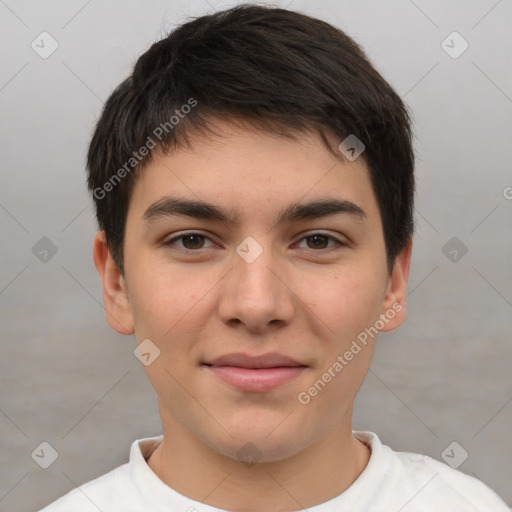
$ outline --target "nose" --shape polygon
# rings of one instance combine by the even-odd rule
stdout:
[[[282,260],[273,256],[271,249],[264,248],[253,239],[246,245],[241,244],[237,249],[232,269],[221,283],[221,298],[219,302],[219,315],[223,322],[232,327],[243,325],[252,332],[263,333],[289,324],[294,314],[296,300],[292,291],[287,284],[290,280],[290,271]]]

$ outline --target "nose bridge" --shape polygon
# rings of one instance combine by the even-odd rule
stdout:
[[[263,236],[258,237],[260,242],[252,236],[248,236],[237,246],[234,267],[235,280],[240,286],[238,292],[241,296],[250,297],[253,293],[257,301],[259,294],[269,295],[268,300],[277,290],[274,282],[276,278],[270,270],[276,264],[272,248],[268,239],[263,240]]]
[[[225,284],[226,288],[221,301],[220,313],[225,322],[236,320],[245,323],[249,328],[262,329],[270,322],[278,320],[288,322],[293,314],[293,306],[290,295],[282,281],[276,275],[281,267],[271,247],[263,243],[263,235],[258,242],[257,237],[248,236],[237,246],[232,269]]]

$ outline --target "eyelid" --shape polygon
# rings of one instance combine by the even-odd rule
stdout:
[[[188,236],[197,235],[201,236],[205,239],[210,240],[213,244],[213,242],[210,236],[204,233],[199,230],[189,230],[187,231],[179,232],[175,234],[170,238],[164,239],[161,245],[165,246],[170,245],[174,245],[174,241],[175,242]],[[197,250],[183,248],[178,246],[178,249],[183,251],[190,252],[197,252],[206,248],[195,249]]]
[[[298,243],[307,238],[315,235],[319,235],[324,236],[330,239],[335,241],[337,246],[348,246],[350,245],[349,241],[342,237],[333,235],[327,232],[320,230],[312,230],[309,232],[303,233],[298,241]],[[324,249],[309,249],[316,252],[320,252],[325,251],[330,248]],[[331,249],[336,246],[332,246]]]
[[[335,242],[335,245],[326,248],[314,249],[307,248],[308,250],[320,253],[336,247],[346,247],[350,245],[350,242],[344,239],[322,231],[323,230],[313,230],[301,234],[299,240],[293,244],[299,243],[307,238],[316,235],[324,236]],[[169,246],[174,245],[175,242],[188,236],[194,235],[198,235],[214,243],[210,236],[198,230],[189,230],[176,233],[170,239],[166,239],[160,244],[163,246]],[[178,250],[184,251],[189,253],[198,252],[198,253],[202,250],[210,248],[211,247],[204,247],[197,249],[189,249],[176,246]]]

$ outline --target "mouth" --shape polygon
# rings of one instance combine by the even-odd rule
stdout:
[[[254,357],[239,353],[225,355],[201,364],[202,366],[214,376],[238,390],[249,392],[267,392],[277,388],[297,378],[308,366],[280,354],[270,354]]]

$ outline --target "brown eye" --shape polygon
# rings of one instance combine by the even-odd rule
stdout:
[[[192,252],[193,251],[203,249],[209,247],[204,243],[210,239],[206,236],[199,233],[187,233],[185,234],[178,235],[164,242],[163,245],[165,246],[177,248],[179,250]],[[181,243],[177,244],[179,240]]]
[[[340,247],[348,245],[337,238],[326,234],[320,233],[314,233],[301,239],[300,243],[306,240],[306,246],[305,248],[314,250],[329,249],[336,246]]]
[[[321,249],[326,248],[328,244],[328,241],[329,237],[325,235],[320,235],[316,234],[305,238],[308,240],[308,244],[310,241],[312,245],[310,248]]]
[[[206,238],[201,235],[194,234],[188,235],[180,237],[183,241],[183,245],[188,249],[194,249],[201,248],[204,243],[204,238]]]

